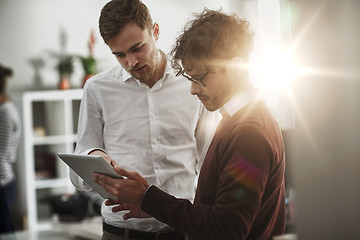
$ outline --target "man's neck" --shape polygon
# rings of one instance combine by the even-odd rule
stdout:
[[[165,71],[166,65],[166,58],[165,53],[164,53],[160,50],[158,51],[159,57],[158,55],[159,60],[157,65],[156,68],[154,75],[154,79],[152,81],[148,81],[147,85],[151,88],[155,85],[156,82],[160,80],[163,76]]]
[[[254,88],[253,84],[252,84],[250,79],[248,75],[249,74],[242,74],[242,79],[237,86],[234,86],[234,91],[231,98],[232,98],[237,95],[252,89]]]

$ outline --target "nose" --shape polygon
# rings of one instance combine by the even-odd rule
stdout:
[[[132,67],[136,65],[138,63],[138,59],[136,55],[134,54],[128,54],[127,59],[128,66]]]
[[[196,95],[201,92],[201,86],[200,86],[197,84],[193,82],[191,82],[191,85],[190,92],[192,95]]]

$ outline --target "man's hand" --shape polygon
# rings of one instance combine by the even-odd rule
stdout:
[[[91,151],[88,155],[99,155],[103,157],[108,163],[114,167],[117,165],[115,161],[108,155],[104,152],[100,150],[93,150],[95,151]]]
[[[116,201],[111,200],[107,200],[105,203],[106,206],[116,205],[118,206],[113,207],[112,210],[114,212],[129,210],[129,212],[125,214],[124,213],[123,219],[126,220],[132,218],[147,218],[151,217],[150,215],[142,211],[140,205],[136,204],[118,204],[118,202]]]
[[[116,179],[102,174],[94,173],[93,176],[93,180],[103,187],[106,191],[116,197],[118,204],[126,204],[124,203],[131,204],[140,205],[143,196],[145,192],[149,185],[147,181],[141,176],[136,172],[130,172],[118,166],[113,167],[117,173],[126,178],[122,179]]]

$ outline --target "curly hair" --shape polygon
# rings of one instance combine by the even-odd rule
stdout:
[[[13,73],[12,69],[11,69],[0,64],[0,94],[4,94],[5,92],[6,86],[6,82],[7,78],[12,76],[13,74]]]
[[[105,5],[102,9],[99,19],[99,27],[100,33],[105,43],[108,44],[110,40],[118,34],[127,24],[131,22],[135,22],[141,29],[147,29],[151,32],[153,22],[149,11],[145,4],[144,4],[139,0],[112,0]]]
[[[254,34],[248,21],[244,19],[240,19],[237,15],[227,15],[220,10],[216,11],[205,8],[200,14],[195,14],[195,19],[186,24],[181,35],[177,39],[175,44],[171,51],[170,55],[172,56],[172,66],[176,69],[180,70],[181,66],[178,61],[187,60],[192,62],[195,61],[205,61],[221,59],[224,60],[239,56],[245,61],[248,61],[251,52],[254,44],[253,42]]]

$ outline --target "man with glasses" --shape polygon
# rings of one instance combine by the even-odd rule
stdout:
[[[253,35],[248,22],[235,16],[205,9],[196,19],[190,22],[178,39],[173,52],[173,65],[179,69],[178,74],[182,74],[192,81],[191,94],[196,95],[209,111],[220,110],[223,116],[208,150],[201,169],[194,203],[171,195],[149,183],[136,172],[130,172],[119,166],[115,166],[115,170],[125,179],[116,180],[99,174],[94,174],[94,179],[110,193],[117,197],[117,201],[107,200],[106,205],[113,206],[113,211],[130,210],[123,218],[130,219],[146,213],[188,235],[190,240],[201,239],[240,239],[265,240],[284,233],[285,225],[285,207],[284,188],[285,154],[281,132],[278,125],[265,105],[259,98],[258,93],[252,86],[246,66],[253,47]]]
[[[113,0],[106,4],[102,9],[99,21],[100,32],[104,41],[120,64],[98,74],[86,82],[80,109],[78,135],[78,140],[75,153],[101,155],[111,164],[122,166],[133,171],[137,171],[147,178],[148,182],[178,197],[194,201],[196,177],[217,124],[208,123],[214,115],[207,111],[195,97],[188,94],[191,84],[182,77],[175,77],[174,70],[170,67],[165,55],[156,45],[159,35],[159,27],[157,23],[153,23],[147,7],[140,0]],[[170,231],[166,225],[153,218],[135,219],[128,221],[123,220],[124,212],[112,212],[111,207],[103,205],[101,211],[104,218],[103,231],[103,240],[114,239],[150,239],[174,237],[178,239],[183,239],[183,234]],[[70,176],[73,183],[78,190],[90,190],[89,186],[75,173],[71,171]]]

